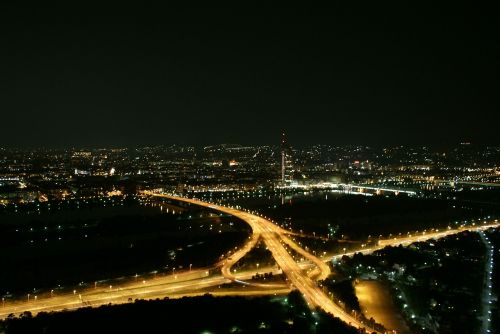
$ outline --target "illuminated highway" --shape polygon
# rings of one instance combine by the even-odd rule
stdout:
[[[253,232],[244,246],[234,251],[212,268],[220,267],[222,275],[209,275],[209,270],[195,270],[146,281],[140,281],[115,287],[100,287],[70,294],[42,297],[37,300],[9,302],[0,309],[0,318],[4,318],[11,313],[18,314],[27,310],[35,314],[41,311],[57,311],[87,306],[96,306],[112,303],[125,303],[137,298],[144,299],[198,295],[209,291],[214,294],[223,294],[217,291],[217,287],[232,281],[243,283],[240,289],[222,292],[226,294],[260,294],[287,293],[291,287],[299,290],[311,307],[317,306],[345,322],[359,328],[368,327],[353,316],[347,313],[320,289],[313,279],[320,280],[330,276],[330,268],[325,262],[336,260],[345,255],[349,256],[357,252],[370,253],[388,246],[407,245],[416,242],[441,238],[467,230],[472,231],[480,231],[500,226],[497,222],[440,231],[426,231],[416,234],[410,234],[394,238],[379,240],[377,245],[348,253],[319,258],[307,252],[287,236],[290,232],[279,227],[267,219],[252,213],[197,200],[147,192],[146,195],[161,197],[205,207],[232,215],[248,223]],[[244,271],[237,274],[231,271],[231,267],[247,254],[256,245],[261,237],[271,252],[280,269],[272,268],[261,268],[264,272],[285,273],[290,287],[280,283],[266,284],[254,284],[250,285],[244,281],[254,276],[255,270]],[[298,264],[287,251],[287,246],[307,260]],[[312,264],[315,268],[312,275],[307,275],[305,268],[310,268]]]
[[[167,195],[161,195],[149,193],[151,195],[184,202],[206,207],[235,216],[246,222],[251,226],[253,233],[261,236],[278,264],[291,283],[291,286],[297,288],[303,295],[310,306],[317,306],[336,317],[347,323],[359,328],[363,328],[367,326],[353,316],[344,311],[341,307],[334,303],[304,272],[289,253],[284,246],[285,243],[294,250],[318,266],[320,272],[320,276],[325,278],[329,275],[330,271],[322,260],[307,252],[286,236],[287,232],[263,217],[236,209],[205,202],[195,199],[190,199]],[[415,242],[441,238],[467,230],[474,231],[481,231],[493,227],[498,227],[499,223],[495,222],[481,225],[448,230],[444,231],[436,231],[422,232],[422,234],[410,235],[399,238],[388,239],[379,241],[377,246],[361,250],[364,253],[369,253],[388,246],[407,245]],[[243,248],[247,253],[249,250],[249,242]],[[238,253],[238,257],[244,257],[243,250],[242,253]]]
[[[250,238],[250,239],[245,245],[225,259],[222,263],[221,271],[224,277],[233,281],[237,279],[231,270],[232,266],[238,262],[242,258],[251,250],[255,247],[260,237],[260,233],[253,233]]]
[[[306,251],[302,248],[296,243],[285,235],[289,233],[289,232],[266,220],[266,226],[280,237],[282,241],[286,244],[293,250],[311,262],[317,267],[316,270],[312,276],[316,276],[317,273],[316,281],[323,280],[330,276],[331,272],[330,267],[322,260]]]
[[[205,202],[195,199],[190,199],[167,195],[163,195],[151,193],[145,193],[145,194],[193,204],[226,213],[241,219],[250,225],[254,234],[260,234],[279,266],[290,282],[291,286],[299,290],[302,294],[310,307],[316,306],[320,308],[347,323],[359,328],[364,328],[367,326],[346,312],[339,306],[334,303],[315,283],[312,279],[307,276],[286,249],[284,243],[304,255],[314,263],[321,263],[321,268],[325,265],[321,260],[303,250],[292,241],[285,236],[287,232],[266,219],[251,213],[246,212],[236,209]],[[326,274],[325,269],[319,269],[322,277]],[[241,252],[237,255],[242,257]],[[245,246],[249,246],[248,242]]]
[[[193,270],[169,276],[146,280],[139,279],[135,282],[116,286],[104,285],[77,291],[70,293],[40,296],[36,299],[32,295],[30,300],[7,301],[0,309],[0,319],[5,318],[11,313],[19,314],[28,310],[34,314],[39,312],[58,311],[88,306],[96,307],[110,303],[117,304],[130,302],[130,299],[152,299],[168,297],[170,298],[203,294],[207,292],[218,295],[222,293],[218,287],[231,281],[221,275],[210,276],[208,270]],[[272,284],[272,288],[249,287],[243,286],[244,289],[231,290],[235,294],[265,294],[286,293],[290,291],[289,287],[285,284]],[[249,280],[255,271],[244,271],[235,275],[235,280]],[[223,294],[230,294],[227,290]]]
[[[424,232],[411,234],[406,236],[378,240],[378,245],[341,254],[325,257],[324,260],[339,260],[343,255],[352,256],[356,253],[369,254],[389,246],[396,247],[400,245],[407,246],[416,242],[422,242],[430,240],[435,240],[466,231],[479,232],[492,228],[499,228],[500,223],[496,222],[485,223],[481,225],[467,226],[451,229],[444,231]]]

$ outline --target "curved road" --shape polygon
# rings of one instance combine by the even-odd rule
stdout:
[[[320,276],[322,277],[329,274],[329,267],[327,271],[324,262],[317,258],[311,254],[306,252],[292,241],[285,236],[288,232],[282,229],[263,217],[236,209],[222,206],[198,200],[149,192],[145,192],[146,195],[170,199],[208,208],[234,216],[241,219],[250,225],[254,234],[259,234],[263,239],[268,248],[272,253],[278,265],[289,280],[292,286],[298,289],[303,295],[309,306],[313,307],[316,306],[320,308],[347,323],[358,328],[364,328],[367,326],[346,312],[332,301],[311,278],[309,278],[295,261],[285,248],[284,244],[286,244],[316,264],[321,264],[320,271]],[[248,252],[249,242],[243,248]],[[238,252],[238,256],[243,257],[242,253]]]
[[[89,289],[78,294],[57,295],[40,298],[36,301],[12,301],[4,304],[0,310],[0,318],[4,318],[11,313],[18,314],[26,311],[30,311],[35,314],[41,311],[57,311],[88,306],[97,306],[110,303],[126,303],[131,298],[161,298],[167,296],[176,296],[196,294],[202,293],[203,289],[214,287],[233,281],[242,282],[253,275],[254,271],[241,272],[237,274],[231,273],[231,267],[254,247],[262,237],[282,271],[288,278],[290,285],[301,291],[310,306],[317,306],[346,322],[356,327],[368,327],[345,312],[328,297],[322,291],[305,272],[304,267],[311,267],[308,263],[296,263],[286,249],[285,245],[300,254],[315,266],[315,270],[318,275],[317,279],[327,278],[331,270],[324,262],[339,258],[345,255],[349,256],[355,253],[338,254],[320,259],[307,252],[286,236],[290,233],[262,217],[243,211],[197,200],[145,192],[148,195],[162,197],[206,207],[235,216],[245,221],[251,226],[253,233],[244,246],[216,265],[221,267],[223,275],[211,276],[207,270],[195,270],[166,277],[109,288],[102,287],[95,289]],[[379,241],[377,246],[362,249],[356,252],[370,253],[388,246],[406,245],[415,242],[441,238],[467,230],[474,231],[479,231],[500,226],[497,222],[437,232],[432,232],[399,237]],[[262,284],[261,288],[273,288],[265,290],[254,290],[252,294],[285,293],[289,290],[282,284]],[[277,272],[274,268],[263,268],[261,269]],[[244,289],[235,293],[245,293]],[[217,294],[216,289],[213,293]]]

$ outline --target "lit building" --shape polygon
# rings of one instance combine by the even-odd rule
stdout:
[[[292,162],[291,149],[287,142],[285,133],[283,131],[282,135],[281,146],[281,183],[283,186],[290,185],[292,181],[293,171],[293,166]]]

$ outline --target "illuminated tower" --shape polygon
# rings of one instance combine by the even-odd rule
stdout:
[[[286,139],[285,133],[283,131],[282,135],[281,146],[281,182],[284,186],[285,182],[285,157],[286,155],[284,147],[285,147]]]
[[[291,149],[287,142],[285,133],[283,131],[281,142],[281,182],[282,186],[291,184],[292,178],[292,172],[293,172],[292,168]]]

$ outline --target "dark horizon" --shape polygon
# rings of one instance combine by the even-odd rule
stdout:
[[[462,142],[496,145],[500,143],[496,130],[500,122],[498,91],[499,26],[492,8],[472,8],[456,4],[452,7],[399,4],[395,6],[373,5],[356,8],[340,5],[326,8],[194,7],[152,7],[88,8],[75,6],[17,8],[13,5],[1,4],[0,25],[4,34],[4,52],[0,55],[1,67],[0,105],[2,124],[0,135],[1,146],[16,147],[116,147],[178,144],[199,146],[226,143],[278,145],[281,131],[286,130],[293,146],[305,146],[317,143],[335,145],[358,144],[370,146],[395,145],[451,145]]]

